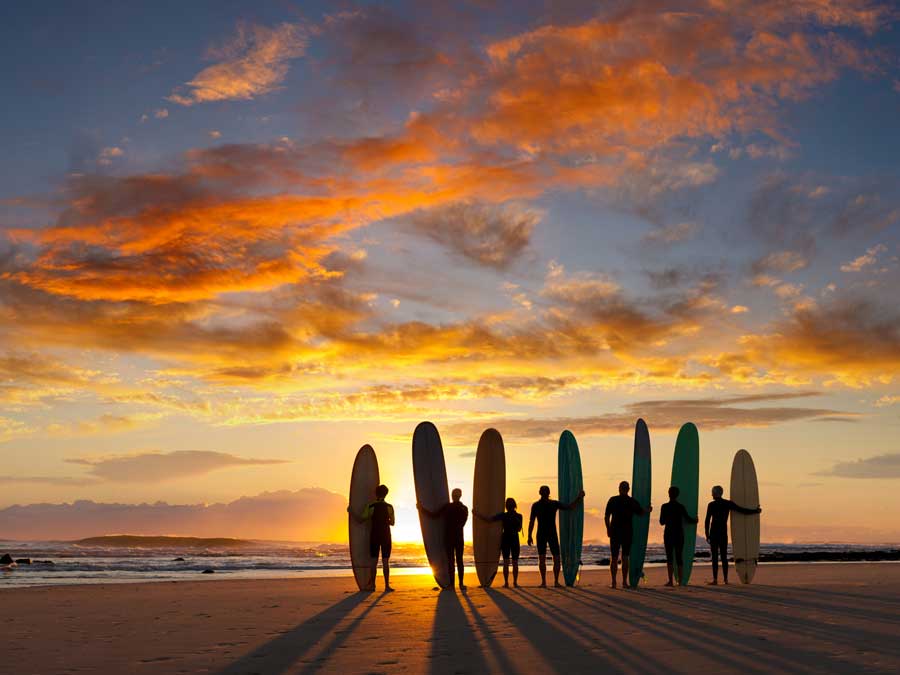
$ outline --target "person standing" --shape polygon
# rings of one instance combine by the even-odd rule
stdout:
[[[375,590],[375,579],[377,567],[377,560],[380,552],[382,561],[385,584],[385,592],[390,592],[394,590],[390,585],[390,560],[392,545],[391,528],[395,523],[395,519],[393,506],[385,501],[387,495],[389,491],[386,485],[378,485],[375,491],[376,500],[368,504],[361,515],[353,513],[349,505],[346,509],[354,519],[359,522],[371,521],[370,544],[370,556],[375,559],[371,582],[366,590]]]
[[[472,510],[474,516],[488,522],[495,522],[500,521],[502,525],[501,544],[501,552],[503,559],[504,588],[509,588],[509,574],[510,562],[512,563],[513,579],[513,585],[518,589],[518,562],[520,555],[519,533],[523,530],[523,516],[517,512],[517,502],[511,497],[506,499],[505,505],[506,511],[489,517]]]
[[[533,546],[533,534],[535,523],[537,521],[537,544],[541,582],[540,587],[546,588],[546,551],[549,546],[553,561],[554,585],[560,588],[559,575],[561,570],[560,547],[556,523],[558,510],[572,510],[585,496],[583,489],[579,494],[570,504],[563,504],[559,501],[550,499],[550,490],[549,486],[544,485],[539,488],[540,499],[532,504],[530,516],[528,534],[528,545]]]
[[[443,518],[445,530],[445,543],[452,589],[454,584],[454,559],[456,564],[460,590],[467,590],[464,581],[464,564],[463,560],[464,542],[464,527],[468,519],[468,509],[460,500],[463,492],[457,488],[452,491],[451,496],[452,501],[441,507],[436,511],[431,511],[420,505],[416,506],[427,515],[434,518]]]
[[[727,556],[728,534],[728,516],[732,510],[748,515],[761,513],[761,508],[745,508],[732,501],[723,498],[724,489],[717,484],[711,491],[713,499],[708,505],[705,521],[705,535],[711,549],[713,579],[707,584],[712,585],[718,585],[718,563],[721,555],[723,579],[724,584],[728,585],[728,563]]]
[[[608,500],[605,512],[604,519],[610,542],[610,558],[611,588],[617,588],[617,572],[619,557],[621,550],[623,588],[628,588],[629,561],[633,535],[633,515],[646,515],[652,511],[652,506],[645,510],[638,501],[629,495],[630,487],[628,481],[622,481],[619,485],[619,494],[612,497]]]
[[[681,572],[683,568],[684,528],[684,522],[697,523],[698,519],[690,515],[683,504],[677,501],[680,491],[677,486],[671,486],[668,491],[670,500],[661,507],[660,516],[660,524],[664,526],[664,541],[667,563],[668,581],[665,586],[673,586],[674,567],[677,566],[679,578],[678,582],[681,586]]]

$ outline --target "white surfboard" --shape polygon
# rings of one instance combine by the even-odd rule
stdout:
[[[745,515],[732,510],[730,515],[731,533],[735,567],[742,582],[748,584],[752,582],[759,560],[760,538],[760,514]],[[744,508],[756,508],[759,504],[759,496],[757,476],[752,458],[746,450],[741,449],[735,455],[732,467],[729,499]]]
[[[351,478],[349,497],[350,510],[357,516],[361,516],[367,505],[375,499],[375,490],[379,483],[379,470],[376,456],[372,447],[367,444],[360,448],[354,462]],[[373,589],[377,560],[370,555],[370,547],[371,521],[359,522],[350,514],[349,520],[349,541],[351,562],[356,582],[360,590]]]
[[[441,441],[436,426],[430,422],[422,422],[416,427],[413,437],[412,448],[414,480],[417,502],[430,511],[437,511],[450,502],[447,474]],[[442,519],[431,517],[421,511],[419,517],[426,554],[436,581],[441,588],[448,588],[451,583],[445,540],[444,523]]]
[[[483,432],[477,447],[474,473],[473,500],[473,510],[484,516],[489,517],[503,512],[506,496],[506,471],[504,446],[500,433],[494,429],[488,429]],[[473,521],[473,549],[477,576],[482,587],[489,587],[496,574],[499,562],[502,533],[502,522],[488,522],[476,517]]]

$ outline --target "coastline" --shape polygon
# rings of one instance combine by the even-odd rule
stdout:
[[[470,588],[466,594],[433,592],[433,579],[423,574],[396,577],[394,594],[373,594],[358,593],[351,578],[303,578],[276,580],[215,579],[160,583],[106,584],[9,589],[4,593],[8,672],[200,672],[230,674],[257,672],[456,672],[578,672],[601,669],[617,672],[695,672],[706,669],[722,672],[895,672],[900,666],[900,647],[893,638],[900,623],[900,565],[827,563],[778,565],[760,568],[755,585],[705,586],[709,568],[698,568],[693,586],[666,590],[662,568],[648,569],[649,586],[635,591],[608,589],[608,572],[586,571],[576,589],[537,589],[535,573],[522,573],[520,590]]]

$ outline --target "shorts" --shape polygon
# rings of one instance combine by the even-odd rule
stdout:
[[[685,539],[683,533],[676,535],[664,535],[664,543],[667,560],[669,562],[677,561],[681,565],[683,558],[683,552]]]
[[[391,557],[392,541],[391,539],[378,540],[374,539],[370,541],[370,557],[377,559],[380,550],[382,559],[387,560]]]
[[[630,532],[622,532],[618,533],[615,533],[610,536],[610,542],[611,556],[614,558],[618,558],[620,550],[621,550],[622,557],[629,557],[631,551],[633,534]]]
[[[555,531],[549,534],[538,532],[537,537],[537,548],[539,555],[544,556],[546,555],[546,549],[549,547],[551,553],[554,557],[558,557],[560,553],[560,546],[557,532]]]
[[[514,560],[518,560],[520,556],[520,543],[518,537],[508,540],[505,539],[501,541],[501,553],[503,558],[506,559],[512,558]]]

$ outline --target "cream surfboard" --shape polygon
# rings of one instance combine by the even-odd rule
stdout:
[[[368,443],[359,449],[352,469],[349,497],[349,505],[351,510],[357,517],[361,516],[369,503],[375,500],[375,490],[379,483],[379,470],[376,456],[372,447]],[[350,514],[349,519],[349,537],[351,562],[356,582],[360,590],[370,590],[374,588],[377,559],[370,556],[371,521],[360,522]]]
[[[434,424],[426,421],[419,424],[415,429],[412,444],[413,470],[417,504],[434,513],[450,502],[445,461],[440,437]],[[451,583],[445,540],[444,523],[442,519],[432,517],[420,511],[419,518],[426,555],[436,581],[441,588],[448,588]]]
[[[745,515],[732,510],[730,516],[732,545],[735,567],[742,582],[748,584],[752,582],[759,560],[760,536],[760,514]],[[732,501],[745,508],[756,508],[759,504],[758,482],[754,464],[749,452],[741,448],[736,454],[733,461],[729,496]]]
[[[477,447],[474,474],[473,499],[473,510],[486,517],[491,517],[504,511],[506,484],[506,470],[504,446],[500,432],[491,428],[483,432]],[[477,517],[473,519],[473,547],[476,570],[481,587],[489,587],[497,572],[501,545],[502,525],[500,521],[490,522]]]

